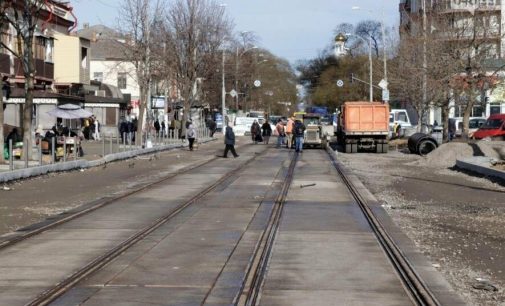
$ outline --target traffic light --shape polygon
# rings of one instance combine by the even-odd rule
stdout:
[[[350,75],[350,83],[353,83],[354,81],[354,75],[352,72]]]

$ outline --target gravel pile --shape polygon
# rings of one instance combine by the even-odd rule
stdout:
[[[424,166],[436,168],[450,168],[456,166],[456,159],[461,159],[470,158],[474,156],[485,156],[497,160],[504,159],[505,155],[505,143],[485,141],[480,141],[474,144],[470,144],[461,142],[452,142],[443,144],[426,156],[415,162],[413,165]]]

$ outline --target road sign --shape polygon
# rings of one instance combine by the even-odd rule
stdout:
[[[255,80],[254,83],[255,88],[256,87],[260,87],[261,85],[261,81],[259,80]]]
[[[229,93],[231,97],[235,98],[237,95],[237,90],[236,92],[233,88]]]
[[[336,84],[337,84],[338,87],[343,87],[344,83],[343,81],[339,79]]]
[[[385,101],[389,101],[390,97],[389,96],[389,90],[382,90],[382,100]]]
[[[380,85],[378,86],[384,90],[387,90],[388,84],[388,82],[384,79],[382,79],[379,83],[378,85]]]

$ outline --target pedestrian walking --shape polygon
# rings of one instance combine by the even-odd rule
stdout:
[[[305,127],[303,123],[299,120],[296,120],[294,124],[293,134],[294,134],[296,141],[295,145],[296,151],[297,152],[302,153],[303,149],[304,135]]]
[[[93,136],[94,140],[95,140],[99,141],[100,139],[100,123],[98,119],[95,119],[94,124],[94,131]]]
[[[267,121],[265,121],[261,127],[262,131],[263,140],[264,144],[269,144],[269,139],[272,133],[272,130],[269,122]]]
[[[293,117],[292,117],[290,118],[289,118],[287,123],[286,125],[285,132],[287,140],[287,148],[290,149],[292,148],[293,132],[294,124],[295,122]]]
[[[189,150],[192,151],[193,151],[193,147],[196,137],[196,132],[194,127],[191,123],[186,130],[186,139],[188,139],[189,145]]]
[[[276,127],[277,135],[278,135],[276,148],[280,148],[284,141],[285,136],[284,125],[282,122],[282,118],[277,121]]]
[[[207,126],[209,130],[210,134],[211,139],[212,138],[216,130],[217,126],[216,122],[210,118],[207,121]]]
[[[156,131],[156,135],[160,135],[159,134],[161,127],[161,126],[158,119],[156,119],[154,123],[154,127]]]
[[[163,137],[167,136],[166,135],[166,125],[164,119],[161,123],[161,132]]]
[[[252,142],[255,144],[257,143],[257,139],[256,141],[259,125],[258,123],[255,119],[250,129]]]
[[[239,157],[239,156],[236,152],[234,147],[235,143],[235,135],[232,128],[229,126],[227,126],[225,132],[225,148],[223,156],[219,156],[227,159],[227,155],[230,150],[231,152],[235,158]]]

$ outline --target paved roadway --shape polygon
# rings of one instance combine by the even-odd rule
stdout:
[[[145,192],[115,202],[91,213],[8,248],[0,251],[0,305],[23,305],[82,266],[205,188],[211,185],[229,171],[245,164],[239,173],[226,180],[202,199],[153,232],[145,239],[55,301],[54,305],[231,305],[237,298],[258,240],[266,224],[293,153],[257,145],[251,145],[241,150],[239,159],[218,159],[206,165],[166,181]],[[300,157],[295,170],[295,178],[290,190],[260,300],[260,305],[407,305],[411,303],[395,273],[385,257],[366,222],[322,150],[306,150]],[[316,186],[304,188],[299,186],[312,183]]]

